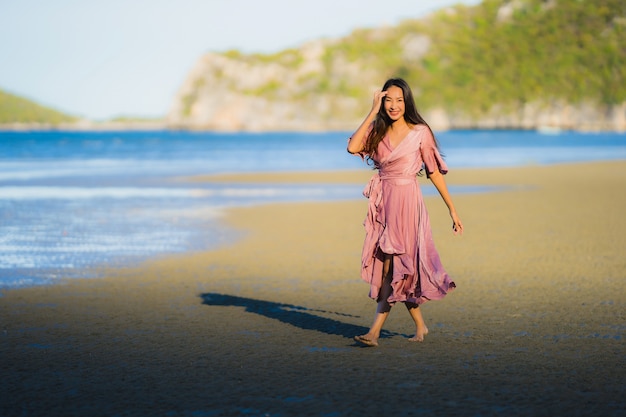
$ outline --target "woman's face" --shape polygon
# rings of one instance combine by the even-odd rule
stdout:
[[[405,104],[403,94],[403,90],[396,86],[391,86],[387,89],[387,93],[384,99],[384,108],[387,114],[393,122],[401,119],[404,117],[405,109]]]

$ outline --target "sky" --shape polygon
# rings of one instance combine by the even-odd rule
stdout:
[[[422,17],[433,11],[455,4],[477,5],[481,0],[395,0],[391,2],[375,0],[56,0],[0,0],[0,89],[35,101],[73,115],[94,120],[104,120],[120,116],[139,117],[160,117],[165,115],[176,92],[195,63],[204,53],[236,49],[246,53],[271,53],[298,46],[316,39],[331,39],[348,35],[356,28],[372,28],[396,24],[405,19]]]

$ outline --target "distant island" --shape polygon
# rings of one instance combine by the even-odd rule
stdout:
[[[0,131],[5,130],[17,131],[24,130],[49,130],[53,129],[60,130],[94,130],[167,129],[164,118],[150,119],[128,118],[121,117],[102,122],[97,122],[64,113],[50,107],[39,104],[33,101],[0,89]]]
[[[52,108],[40,105],[32,101],[5,91],[0,90],[0,126],[27,124],[56,125],[66,123],[70,124],[76,122],[78,118],[60,112]]]
[[[121,120],[101,124],[74,120],[50,113],[46,116],[6,116],[0,101],[0,125],[38,123],[69,126],[114,126],[231,131],[314,131],[354,129],[368,110],[373,92],[389,77],[403,77],[413,86],[419,109],[435,129],[536,129],[551,132],[562,130],[598,131],[626,131],[626,18],[621,0],[571,1],[545,0],[484,0],[481,4],[469,7],[460,5],[443,9],[421,19],[408,19],[394,26],[356,30],[344,38],[319,40],[273,54],[243,54],[237,51],[206,54],[200,57],[173,99],[169,112],[162,119],[149,121]]]

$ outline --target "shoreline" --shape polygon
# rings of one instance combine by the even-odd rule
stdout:
[[[618,370],[626,354],[624,274],[626,160],[596,163],[453,170],[447,176],[448,184],[511,185],[497,193],[452,195],[466,230],[463,237],[451,235],[446,207],[438,196],[426,197],[435,242],[443,263],[459,287],[445,298],[422,306],[430,332],[424,343],[410,343],[411,322],[404,308],[393,308],[378,349],[356,347],[351,337],[369,327],[375,304],[367,297],[368,286],[358,277],[366,200],[307,203],[285,203],[229,209],[224,221],[246,236],[236,243],[210,251],[158,257],[137,267],[108,271],[106,278],[75,280],[63,285],[10,290],[0,297],[0,360],[7,397],[0,405],[1,415],[246,415],[361,415],[363,410],[381,406],[379,399],[413,391],[427,402],[401,398],[384,406],[387,413],[401,413],[411,407],[427,415],[618,415],[626,409],[624,385]],[[329,174],[328,181],[355,181],[372,174],[367,171],[351,175]],[[385,384],[371,383],[378,374],[384,375]]]
[[[246,231],[233,228],[228,219],[233,210],[267,206],[297,204],[320,204],[338,202],[355,203],[367,201],[359,192],[353,199],[346,199],[305,202],[294,202],[286,201],[257,203],[250,206],[237,206],[219,209],[208,217],[214,222],[207,226],[208,233],[216,233],[216,242],[205,248],[198,248],[183,252],[165,252],[141,256],[134,260],[122,260],[117,267],[110,267],[105,264],[96,264],[66,271],[51,269],[56,276],[71,275],[71,278],[52,278],[47,282],[0,288],[0,298],[5,292],[40,286],[63,285],[69,281],[80,280],[81,270],[87,280],[95,279],[127,269],[138,268],[145,263],[155,259],[183,256],[187,253],[202,253],[221,249],[225,246],[236,245],[246,235]],[[471,168],[456,169],[446,176],[447,186],[475,187],[478,191],[459,192],[458,195],[473,194],[480,195],[516,191],[533,185],[537,179],[527,180],[523,173],[535,170],[548,170],[552,167],[570,168],[577,167],[582,170],[600,164],[618,164],[625,161],[615,161],[585,162],[572,162],[546,165],[503,167]],[[179,177],[172,177],[168,181],[192,183],[203,183],[296,184],[365,185],[376,171],[371,169],[350,169],[352,170],[264,172],[211,174]],[[418,179],[422,187],[433,188],[425,176]],[[424,198],[434,198],[427,192]],[[206,217],[199,212],[196,217]]]
[[[307,129],[295,130],[291,127],[264,129],[221,129],[200,127],[191,125],[184,126],[158,121],[121,122],[83,120],[73,123],[61,123],[57,124],[45,123],[24,123],[18,122],[0,124],[0,133],[13,132],[95,132],[128,131],[139,132],[143,131],[150,132],[157,131],[213,133],[244,133],[251,134],[258,133],[262,134],[273,133],[330,133],[334,132],[351,133],[354,122],[347,123],[344,128],[330,129]],[[589,134],[600,133],[626,134],[626,130],[622,128],[615,128],[611,129],[598,126],[582,126],[578,128],[538,124],[533,126],[513,126],[509,127],[470,125],[457,127],[431,126],[435,132],[474,131],[532,131],[550,136],[571,133]]]

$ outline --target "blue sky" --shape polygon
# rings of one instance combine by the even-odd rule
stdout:
[[[404,19],[420,17],[432,11],[454,4],[478,4],[480,0],[397,0],[390,2],[367,0],[110,0],[0,0],[0,88],[75,115],[100,120],[122,115],[156,117],[166,114],[173,96],[194,63],[205,52],[239,49],[244,52],[270,53],[297,46],[314,39],[341,37],[355,29],[395,24]]]

